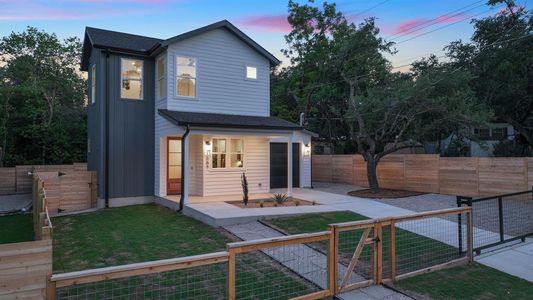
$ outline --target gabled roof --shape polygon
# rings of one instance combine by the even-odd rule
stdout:
[[[180,111],[174,111],[163,109],[159,109],[159,114],[171,122],[179,126],[188,126],[226,128],[256,129],[285,130],[304,130],[301,126],[279,118],[273,117],[252,116],[209,113],[186,112]]]
[[[210,31],[215,29],[224,28],[235,35],[235,36],[269,60],[271,65],[276,65],[280,63],[278,59],[237,28],[227,20],[223,20],[182,34],[181,34],[165,40],[149,37],[119,32],[89,27],[86,27],[84,41],[81,65],[81,70],[87,71],[92,48],[108,49],[146,56],[158,54],[161,49],[167,48],[170,44],[185,40]]]

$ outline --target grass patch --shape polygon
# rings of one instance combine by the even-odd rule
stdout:
[[[201,254],[225,250],[230,237],[218,230],[188,217],[159,206],[149,204],[106,209],[92,213],[54,218],[54,273],[65,272]],[[91,295],[96,298],[117,297],[128,298],[141,295],[146,298],[189,298],[216,299],[225,298],[227,277],[227,265],[223,263],[214,265],[104,281],[65,288],[58,290],[59,296],[72,295],[81,298]],[[238,255],[237,274],[237,291],[239,298],[254,299],[276,298],[283,299],[316,291],[317,287],[311,284],[263,253],[257,251]]]
[[[33,223],[32,214],[19,214],[15,215],[4,216],[0,217],[0,244],[9,243],[13,243],[31,241],[33,240]]]
[[[412,277],[398,281],[394,286],[418,298],[447,299],[529,299],[533,293],[533,283],[527,281],[489,267],[477,263],[473,263],[468,265],[442,270]]]
[[[397,266],[397,274],[402,274],[447,262],[454,259],[462,257],[457,248],[433,239],[396,227],[396,244]],[[368,219],[367,217],[349,211],[345,212],[337,212],[314,214],[308,214],[300,216],[273,219],[265,221],[290,234],[306,233],[327,230],[329,224],[354,221],[358,221]],[[350,261],[363,232],[363,230],[341,232],[339,236],[339,257],[341,263],[348,265]],[[390,271],[390,227],[383,227],[383,247],[384,275],[387,276]],[[370,274],[371,268],[371,264],[372,250],[370,246],[366,246],[363,251],[359,263],[362,275],[366,276]],[[326,254],[327,251],[327,241],[317,243],[317,247]]]
[[[229,239],[213,228],[193,219],[174,212],[166,208],[150,204],[106,209],[82,215],[74,215],[54,218],[54,272],[64,272],[162,259],[194,255],[224,250]]]

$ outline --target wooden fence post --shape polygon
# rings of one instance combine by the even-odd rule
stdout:
[[[469,259],[469,263],[473,261],[473,221],[472,210],[470,210],[467,214],[467,255]]]
[[[374,225],[374,262],[374,284],[381,284],[382,282],[383,256],[382,251],[382,224],[383,223],[379,222]]]
[[[227,280],[228,288],[228,299],[231,300],[235,300],[236,296],[236,291],[235,287],[236,279],[236,254],[234,250],[234,249],[229,248],[227,249],[228,253],[228,276]]]
[[[330,233],[329,243],[328,258],[328,277],[329,281],[328,288],[329,286],[330,295],[333,296],[337,293],[338,271],[338,232],[335,226],[329,225],[328,226]]]
[[[51,280],[51,274],[48,278],[47,284],[46,287],[46,300],[55,300],[56,298],[56,284],[55,282]]]
[[[393,283],[396,279],[396,251],[395,242],[396,238],[395,227],[395,222],[391,220],[390,227],[390,251],[391,277]]]

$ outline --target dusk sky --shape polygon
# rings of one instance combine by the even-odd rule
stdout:
[[[287,11],[287,0],[246,1],[232,0],[219,1],[211,0],[72,0],[46,1],[24,0],[0,0],[0,35],[4,36],[13,31],[23,31],[26,26],[33,26],[56,34],[61,38],[76,36],[83,38],[84,28],[88,26],[160,38],[167,38],[224,19],[230,21],[280,59],[286,61],[280,50],[285,47],[284,36],[290,29],[286,21]],[[442,47],[451,41],[459,39],[468,40],[473,32],[470,20],[496,13],[498,8],[490,10],[485,1],[471,0],[444,0],[440,1],[418,0],[340,0],[336,2],[340,11],[356,22],[368,17],[375,16],[383,36],[397,43],[398,53],[390,58],[394,66],[405,65],[422,56],[431,53],[442,55]],[[525,0],[518,0],[517,4],[523,5]],[[317,1],[316,6],[323,2]]]

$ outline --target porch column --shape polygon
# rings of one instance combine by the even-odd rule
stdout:
[[[183,180],[183,188],[182,192],[183,198],[183,203],[184,205],[188,204],[189,200],[189,175],[190,171],[189,156],[189,141],[190,137],[189,135],[185,135],[182,140],[182,145],[183,159],[182,163],[183,167],[182,182]]]
[[[288,151],[287,155],[288,159],[287,164],[287,196],[291,197],[292,195],[293,181],[293,156],[292,154],[293,152],[292,135],[288,137],[288,145],[287,147]]]

